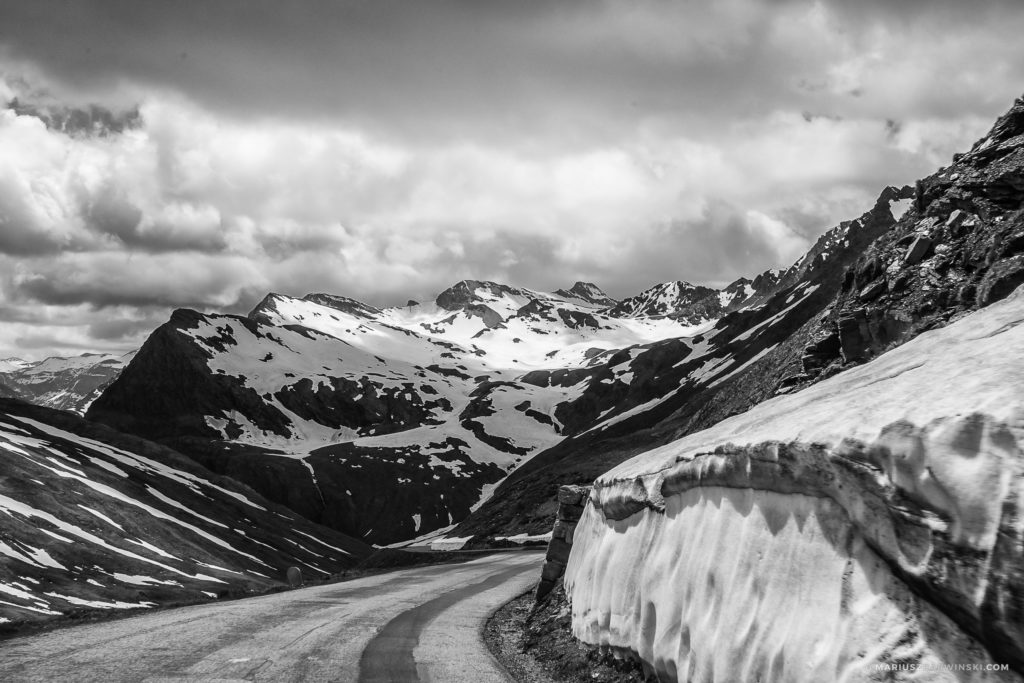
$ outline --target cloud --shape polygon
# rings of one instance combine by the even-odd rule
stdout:
[[[254,263],[238,257],[222,258],[193,254],[128,254],[112,252],[65,254],[59,258],[36,264],[20,277],[15,277],[15,285],[20,295],[51,305],[68,305],[89,304],[97,309],[111,306],[222,308],[234,307],[249,288],[265,289],[267,284]]]
[[[592,279],[619,297],[672,278],[717,284],[791,262],[826,229],[869,208],[883,185],[913,182],[971,144],[1018,93],[1024,46],[1015,35],[1024,11],[1018,2],[958,3],[950,1],[729,0],[713,3],[604,0],[506,3],[448,0],[433,3],[231,0],[201,5],[112,0],[40,1],[7,7],[0,31],[0,287],[0,353],[18,353],[17,339],[62,339],[63,348],[128,348],[176,305],[242,313],[268,291],[332,291],[382,305],[429,298],[459,278],[485,278],[550,289]]]

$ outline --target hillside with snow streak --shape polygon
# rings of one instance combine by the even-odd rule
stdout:
[[[1024,673],[1024,458],[1021,447],[1024,436],[1024,287],[1009,297],[939,330],[928,332],[872,361],[629,460],[598,479],[575,536],[564,582],[572,604],[573,633],[584,641],[635,654],[663,680],[871,680],[896,678],[895,665],[920,667],[929,680],[1020,680],[1009,669]],[[943,671],[944,665],[977,665],[970,673]]]
[[[228,478],[216,476],[174,451],[91,424],[68,414],[0,399],[0,623],[9,626],[77,614],[84,610],[121,610],[150,608],[163,604],[208,600],[282,585],[286,568],[297,566],[310,578],[323,578],[355,563],[370,551],[363,543],[307,521]]]

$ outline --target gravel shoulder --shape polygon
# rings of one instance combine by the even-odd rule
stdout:
[[[520,683],[579,683],[596,681],[602,683],[637,683],[655,679],[646,677],[640,664],[636,661],[617,659],[612,655],[578,641],[571,636],[569,605],[561,585],[534,611],[534,594],[532,590],[517,597],[497,610],[486,623],[484,630],[484,642],[513,678]]]

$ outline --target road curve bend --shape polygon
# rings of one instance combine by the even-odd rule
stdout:
[[[150,683],[181,683],[189,681],[329,681],[341,683],[436,681],[446,683],[504,681],[512,680],[485,647],[481,635],[483,622],[494,609],[527,589],[537,580],[543,556],[537,551],[493,554],[462,564],[420,567],[344,582],[239,600],[173,609],[110,622],[71,627],[0,642],[0,681],[144,681]]]

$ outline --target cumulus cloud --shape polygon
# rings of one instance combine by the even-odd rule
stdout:
[[[588,278],[620,297],[669,278],[716,284],[792,262],[824,230],[867,209],[883,185],[911,183],[972,143],[1018,93],[1024,48],[1015,34],[1024,10],[1018,2],[841,2],[837,0],[729,0],[713,3],[608,0],[505,3],[450,0],[435,3],[229,0],[205,5],[109,0],[68,3],[41,0],[9,6],[0,29],[0,321],[0,354],[39,354],[49,340],[53,349],[131,348],[176,305],[243,313],[267,291],[332,291],[383,305],[430,297],[459,278],[486,278],[551,289]]]

